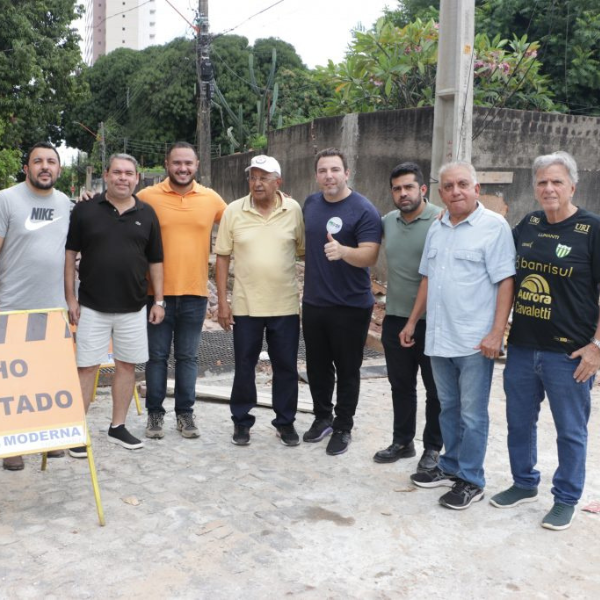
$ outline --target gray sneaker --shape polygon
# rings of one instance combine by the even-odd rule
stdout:
[[[569,528],[575,516],[575,507],[573,506],[559,503],[555,503],[552,508],[545,516],[542,521],[542,527],[553,530],[563,530]]]
[[[148,416],[147,425],[145,430],[145,434],[147,438],[156,439],[160,439],[164,437],[163,425],[164,423],[164,413],[149,413]]]
[[[533,502],[537,501],[538,492],[537,488],[527,489],[517,487],[513,485],[506,490],[495,495],[490,499],[490,503],[497,508],[509,508],[514,507],[520,504]]]
[[[193,413],[183,413],[178,415],[177,416],[177,429],[181,434],[185,438],[196,438],[200,437],[199,431],[195,424],[195,418]]]
[[[448,487],[453,487],[457,480],[456,476],[443,472],[437,465],[435,468],[429,471],[419,471],[409,476],[413,484],[419,487],[427,488],[431,488],[443,486]]]

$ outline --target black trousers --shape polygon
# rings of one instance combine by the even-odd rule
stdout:
[[[263,335],[266,335],[269,355],[273,371],[272,404],[276,416],[272,423],[275,427],[293,424],[296,415],[298,398],[298,381],[297,360],[299,336],[299,315],[292,315],[272,317],[234,316],[233,336],[235,363],[235,372],[230,401],[232,419],[235,424],[250,427],[254,426],[255,418],[249,411],[257,405],[257,393],[255,381],[255,372],[263,342]]]
[[[385,316],[382,327],[382,341],[384,348],[389,381],[391,385],[394,415],[393,434],[393,442],[405,445],[414,440],[416,429],[417,397],[417,373],[420,366],[422,379],[426,389],[426,422],[423,434],[423,444],[426,449],[441,450],[443,444],[439,421],[440,406],[429,357],[424,354],[426,324],[423,319],[418,322],[414,335],[415,345],[410,348],[403,348],[399,341],[399,334],[407,322],[407,318],[389,315]]]
[[[333,412],[333,394],[337,374],[337,398],[333,423],[333,429],[349,431],[353,428],[353,419],[358,402],[360,387],[360,369],[363,359],[363,351],[367,336],[373,308],[366,309],[342,306],[330,307],[317,307],[304,303],[303,308],[302,321],[306,352],[307,370],[315,417],[321,419],[331,419]]]

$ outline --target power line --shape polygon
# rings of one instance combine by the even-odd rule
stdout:
[[[218,34],[213,37],[213,40],[225,35],[231,32],[240,27],[247,22],[259,15],[271,9],[285,1],[286,0],[278,0],[278,1],[267,7],[252,15],[237,25]]]

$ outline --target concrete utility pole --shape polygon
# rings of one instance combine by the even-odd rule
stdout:
[[[438,57],[431,165],[431,182],[435,181],[440,167],[445,163],[457,160],[471,161],[472,139],[473,88],[474,36],[474,0],[440,0],[440,11]],[[430,197],[434,202],[438,202],[437,182],[430,185]]]
[[[197,78],[197,93],[198,99],[196,136],[197,148],[200,164],[199,170],[200,176],[200,183],[205,186],[210,187],[211,183],[211,139],[210,118],[211,84],[213,77],[213,70],[210,58],[210,42],[208,12],[208,0],[199,0],[197,24],[197,52],[196,56]]]

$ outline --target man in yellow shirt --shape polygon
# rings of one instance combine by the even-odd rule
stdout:
[[[233,202],[227,207],[220,224],[215,250],[217,255],[216,278],[219,305],[218,321],[227,332],[233,325],[235,372],[230,404],[234,429],[232,442],[237,445],[250,444],[250,430],[256,419],[250,412],[257,402],[255,372],[265,331],[273,372],[272,403],[276,416],[272,422],[283,445],[294,446],[299,445],[299,437],[294,426],[298,397],[297,357],[299,336],[299,304],[296,274],[296,256],[304,256],[304,226],[301,208],[297,202],[279,191],[282,180],[279,162],[271,157],[260,155],[254,157],[247,169],[250,194]],[[231,308],[227,300],[227,280],[231,255],[235,256],[235,278]]]
[[[148,413],[146,436],[150,438],[162,438],[164,417],[163,401],[166,394],[168,360],[173,342],[175,363],[175,409],[178,429],[185,438],[199,438],[193,412],[198,365],[197,352],[207,305],[208,264],[211,233],[214,224],[219,222],[227,205],[216,192],[197,183],[195,179],[199,164],[195,148],[186,142],[177,142],[168,150],[165,163],[168,178],[163,182],[139,191],[138,197],[153,207],[159,219],[164,251],[164,299],[165,317],[162,323],[148,328],[149,348],[149,360],[146,366],[146,406]],[[154,305],[153,291],[149,289],[148,309]]]

